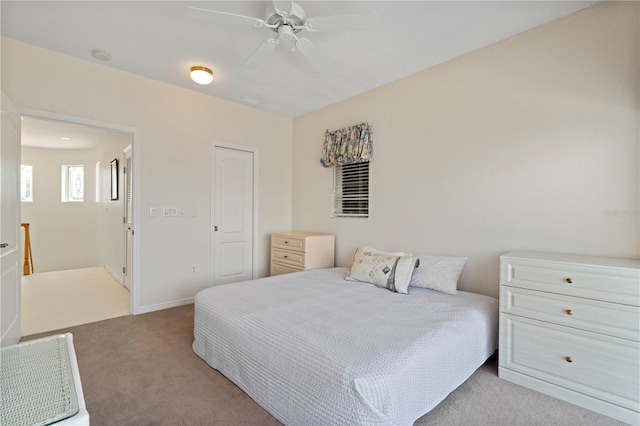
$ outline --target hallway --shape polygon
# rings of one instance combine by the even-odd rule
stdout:
[[[38,273],[22,277],[22,337],[34,334],[131,314],[129,291],[121,285],[102,267],[93,267],[81,269]]]

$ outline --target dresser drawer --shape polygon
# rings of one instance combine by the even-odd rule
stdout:
[[[640,340],[640,308],[632,306],[548,293],[513,287],[501,286],[500,307],[501,312],[554,323],[636,341]]]
[[[272,248],[279,248],[288,250],[304,252],[305,250],[305,238],[295,238],[288,236],[279,235],[275,234],[276,235],[272,235]]]
[[[500,320],[500,346],[499,350],[500,366],[587,395],[637,412],[640,395],[640,343],[632,341],[565,327],[548,323],[510,315],[502,314]]]
[[[304,269],[301,269],[281,264],[273,262],[271,264],[270,276],[274,276],[278,275],[285,274],[302,271]]]
[[[510,286],[599,300],[636,306],[640,306],[640,272],[631,268],[614,268],[566,263],[562,264],[540,260],[509,258],[503,256],[501,260],[501,284]]]
[[[303,253],[284,250],[278,249],[272,249],[271,254],[271,260],[276,262],[283,263],[294,267],[305,268],[305,254]]]

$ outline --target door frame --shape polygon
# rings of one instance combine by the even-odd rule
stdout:
[[[132,139],[132,162],[134,170],[139,170],[139,144],[140,132],[138,128],[124,125],[79,117],[36,109],[22,107],[18,108],[21,115],[70,123],[100,128],[111,131],[126,133],[130,134]],[[138,284],[139,266],[139,244],[137,244],[136,239],[132,237],[132,249],[131,298],[131,313],[134,315],[140,313],[139,302],[139,288]],[[139,191],[139,173],[132,174],[132,230],[136,231],[139,221]]]
[[[258,276],[258,232],[258,223],[259,177],[259,149],[251,146],[237,144],[214,141],[211,144],[211,167],[210,184],[211,204],[210,209],[211,213],[210,236],[211,234],[210,245],[210,271],[209,281],[216,285],[214,281],[215,263],[214,259],[215,241],[214,229],[215,223],[215,204],[216,200],[214,199],[215,187],[216,157],[215,154],[217,148],[224,148],[239,151],[250,152],[253,156],[253,197],[252,226],[252,244],[253,248],[252,257],[252,280]]]
[[[133,201],[133,196],[129,197],[129,191],[133,195],[133,171],[133,158],[132,145],[128,145],[123,151],[124,157],[124,163],[122,167],[125,175],[123,188],[124,202],[124,213],[125,219],[128,215],[127,207],[129,198]],[[128,232],[133,230],[133,223],[128,223],[124,219],[125,245],[125,256],[124,263],[125,271],[123,275],[123,284],[131,293],[132,289],[131,274],[133,270],[132,250],[133,246],[133,232]],[[133,220],[133,205],[130,203],[131,213],[131,220]],[[128,166],[127,158],[131,158],[131,166]],[[131,183],[131,191],[129,188],[129,183]]]

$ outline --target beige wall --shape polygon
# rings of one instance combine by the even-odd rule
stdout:
[[[98,232],[97,221],[99,213],[96,203],[94,192],[95,180],[94,165],[97,153],[96,149],[68,149],[64,150],[22,147],[22,163],[33,166],[33,202],[22,202],[21,221],[30,223],[30,235],[35,272],[44,272],[91,267],[100,265],[99,249],[97,245]],[[83,165],[85,173],[85,202],[61,202],[61,169],[62,165]]]
[[[22,163],[33,166],[34,197],[33,202],[22,202],[21,220],[30,224],[30,235],[35,272],[46,272],[100,266],[104,266],[122,283],[122,268],[124,264],[123,198],[112,202],[109,197],[109,162],[118,157],[121,165],[123,161],[123,149],[131,143],[129,135],[114,132],[112,140],[92,149],[52,149],[29,147],[22,147]],[[84,201],[67,203],[61,201],[61,165],[84,165]],[[99,160],[101,167],[101,193],[100,202],[96,202],[96,164]],[[123,186],[121,178],[119,183],[121,195]]]
[[[293,230],[336,233],[338,265],[348,266],[358,245],[369,245],[383,249],[469,257],[459,288],[497,296],[499,254],[516,249],[540,250],[620,257],[639,257],[639,24],[640,4],[636,2],[607,2],[454,60],[293,120]],[[371,210],[369,219],[331,219],[332,171],[319,165],[324,130],[344,127],[368,120],[374,131],[374,159],[371,165]],[[616,217],[608,213],[616,210],[622,211]]]
[[[139,130],[138,163],[140,221],[134,235],[139,247],[138,291],[140,312],[166,307],[187,301],[199,290],[210,286],[211,255],[210,248],[211,210],[210,206],[211,142],[216,141],[252,146],[259,149],[259,243],[258,266],[260,277],[268,274],[268,234],[291,229],[291,169],[292,159],[290,119],[153,80],[9,39],[2,38],[2,89],[17,106],[132,127]],[[149,217],[149,206],[183,207],[197,211],[197,215],[177,218]],[[191,272],[191,265],[197,265],[197,272]]]

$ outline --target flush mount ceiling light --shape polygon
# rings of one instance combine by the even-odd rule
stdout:
[[[201,66],[193,66],[190,70],[190,77],[195,83],[203,85],[210,84],[213,80],[213,76],[212,71],[208,68]]]

